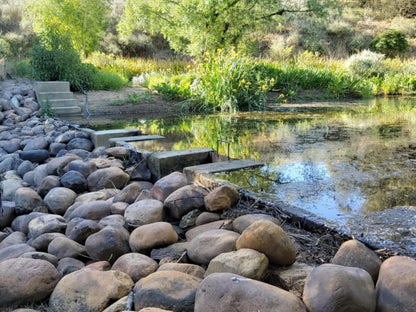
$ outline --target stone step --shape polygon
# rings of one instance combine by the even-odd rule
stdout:
[[[51,109],[54,113],[54,114],[59,116],[74,115],[79,115],[82,111],[81,107],[77,106],[67,106],[65,107],[52,107]]]
[[[136,136],[140,135],[140,131],[135,129],[120,129],[104,130],[96,131],[89,129],[84,129],[82,130],[86,131],[90,133],[92,142],[93,142],[95,147],[102,146],[108,147],[110,144],[109,140],[111,139],[118,138]]]
[[[212,174],[222,172],[226,172],[259,167],[263,166],[265,164],[251,160],[229,160],[225,161],[215,162],[204,164],[186,167],[183,170],[184,174],[186,175],[189,182],[191,183],[194,181],[199,179],[201,175],[208,174]]]
[[[70,99],[54,100],[50,100],[43,102],[39,103],[42,104],[48,104],[53,108],[57,107],[58,108],[70,106],[79,106],[79,102],[75,99],[74,98]]]
[[[123,145],[126,143],[131,142],[147,141],[152,140],[158,140],[166,138],[164,136],[156,135],[138,135],[136,136],[120,137],[110,138],[109,141],[110,146]]]
[[[37,92],[37,97],[39,101],[50,100],[56,100],[69,99],[73,99],[74,97],[73,93],[69,91],[64,91],[66,92]]]
[[[36,92],[66,92],[70,91],[70,85],[68,81],[37,81],[39,82],[35,82],[35,88]]]
[[[172,151],[156,152],[152,153],[148,158],[148,166],[152,174],[152,179],[157,180],[175,171],[182,171],[186,167],[198,165],[211,162],[212,157],[213,149],[209,148],[195,148],[191,149],[188,149],[176,151]]]

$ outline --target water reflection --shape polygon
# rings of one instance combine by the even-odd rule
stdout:
[[[165,135],[167,140],[162,141],[138,143],[134,145],[141,150],[173,150],[195,147],[215,147],[218,139],[231,141],[230,156],[234,158],[247,158],[265,162],[267,166],[259,169],[232,173],[220,176],[252,191],[270,195],[275,198],[303,208],[326,218],[339,220],[355,214],[367,214],[374,211],[388,209],[398,205],[416,205],[416,117],[415,100],[406,100],[387,99],[363,103],[350,103],[342,109],[327,109],[335,106],[331,103],[307,108],[304,104],[300,110],[279,108],[278,112],[249,113],[230,115],[201,116],[171,120],[137,120],[130,123],[128,127],[135,127],[147,133]],[[226,146],[220,146],[220,153],[225,154]]]

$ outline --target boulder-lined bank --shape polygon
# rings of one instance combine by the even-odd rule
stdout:
[[[305,241],[315,248],[306,235],[295,235],[286,231],[283,217],[255,211],[245,215],[238,210],[242,197],[236,189],[225,185],[211,188],[190,184],[182,172],[174,172],[156,181],[152,181],[145,157],[124,147],[107,148],[93,145],[88,133],[62,120],[40,117],[31,82],[3,85],[0,96],[0,167],[2,198],[0,213],[0,311],[42,304],[52,311],[315,311],[415,311],[416,260],[403,256],[393,256],[384,261],[373,251],[357,240],[348,240],[341,245],[332,260],[320,265],[303,262],[299,246]]]

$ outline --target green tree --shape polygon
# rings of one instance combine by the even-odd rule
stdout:
[[[403,32],[393,29],[389,29],[378,35],[372,40],[370,45],[372,49],[377,52],[385,54],[388,57],[394,57],[399,54],[407,52],[409,47],[406,36]]]
[[[24,23],[31,24],[36,34],[41,35],[48,34],[52,28],[57,33],[63,35],[68,35],[71,37],[73,46],[77,51],[85,56],[97,48],[105,30],[110,9],[110,0],[27,0],[24,15]]]
[[[329,0],[307,0],[295,1],[273,0],[153,0],[127,0],[123,17],[119,25],[120,34],[127,35],[136,30],[146,31],[152,33],[160,33],[164,35],[173,49],[196,56],[201,55],[205,52],[237,45],[246,35],[255,29],[265,26],[277,16],[292,12],[301,12],[321,15],[325,14],[328,8],[334,6],[337,1]]]

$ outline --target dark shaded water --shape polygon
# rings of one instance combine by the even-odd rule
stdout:
[[[160,134],[166,136],[166,140],[160,141],[135,143],[131,144],[140,150],[171,150],[195,147],[211,147],[216,149],[218,140],[222,140],[219,145],[219,152],[227,155],[227,144],[222,141],[230,141],[230,156],[234,158],[249,158],[263,162],[267,165],[259,169],[223,174],[219,176],[254,192],[262,194],[269,199],[289,203],[331,221],[346,222],[350,216],[363,215],[397,206],[416,205],[416,101],[412,99],[383,99],[365,102],[347,103],[327,103],[279,106],[275,112],[247,113],[233,115],[197,116],[172,120],[123,120],[114,123],[112,127],[135,127],[149,134]]]

